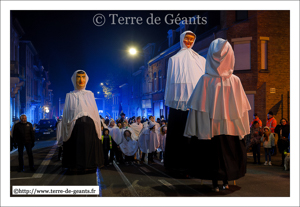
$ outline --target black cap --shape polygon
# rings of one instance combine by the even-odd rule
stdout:
[[[271,111],[270,111],[267,113],[273,116],[273,112]]]
[[[258,116],[257,113],[254,113],[254,116]]]

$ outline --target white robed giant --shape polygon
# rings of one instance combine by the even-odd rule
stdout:
[[[62,128],[62,138],[65,143],[70,137],[75,124],[77,119],[82,118],[80,117],[86,116],[90,117],[93,121],[95,125],[97,136],[101,141],[101,123],[94,95],[91,91],[83,89],[84,90],[77,90],[76,83],[76,76],[78,71],[84,71],[82,70],[78,70],[74,72],[74,73],[71,79],[75,90],[70,92],[66,94],[64,109],[63,113]],[[89,79],[86,73],[86,85]]]
[[[101,140],[102,136],[101,129],[101,123],[94,95],[91,91],[85,90],[89,78],[85,71],[81,70],[76,70],[71,78],[75,90],[66,94],[62,124],[62,134],[64,153],[62,161],[63,166],[69,168],[74,168],[82,170],[85,169],[94,169],[102,166],[104,162],[103,155],[103,148]]]
[[[233,74],[235,60],[234,53],[230,44],[226,40],[218,39],[212,42],[209,48],[206,63],[206,71],[199,81],[187,105],[190,109],[184,134],[187,136],[196,136],[200,139],[210,139],[215,136],[224,134],[227,135],[238,136],[241,140],[246,135],[250,133],[248,113],[251,108],[240,80],[237,76]]]
[[[188,138],[184,137],[184,132],[188,114],[187,107],[187,103],[192,93],[200,78],[204,73],[205,69],[205,58],[196,53],[192,48],[196,40],[196,35],[190,31],[185,31],[180,36],[180,42],[181,50],[169,59],[165,93],[165,105],[169,107],[168,127],[168,131],[166,139],[166,149],[164,166],[170,169],[183,172],[187,169],[187,162],[190,158],[189,155],[190,147]],[[191,39],[194,35],[194,41]],[[187,42],[193,42],[190,44]]]
[[[200,77],[204,74],[205,68],[205,59],[197,53],[192,49],[194,42],[189,49],[184,43],[184,38],[187,33],[195,34],[190,31],[184,31],[180,36],[180,42],[181,50],[175,55],[170,58],[169,57],[166,84],[164,100],[165,98],[165,105],[175,109],[179,109],[183,111],[187,111],[187,103]]]

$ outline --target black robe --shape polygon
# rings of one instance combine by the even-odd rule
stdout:
[[[164,161],[164,166],[169,169],[175,171],[181,172],[185,172],[188,170],[190,158],[190,140],[192,139],[183,136],[188,115],[188,111],[177,110],[170,107],[169,111],[168,126],[168,130],[166,138],[165,156]]]
[[[219,135],[214,137],[210,140],[200,140],[196,137],[192,137],[191,142],[190,149],[192,153],[192,163],[190,166],[190,174],[194,177],[202,179],[213,180],[235,180],[244,176],[246,172],[247,156],[245,142],[245,140],[239,140],[238,136],[223,135]]]
[[[64,152],[62,161],[63,167],[70,168],[75,168],[79,170],[100,168],[104,166],[104,158],[102,142],[97,136],[95,125],[92,119],[87,116],[77,119],[70,138],[65,142],[63,144],[63,148]]]

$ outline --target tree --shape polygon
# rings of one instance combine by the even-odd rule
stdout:
[[[105,82],[104,80],[102,87],[102,88],[105,98],[109,99],[112,98],[112,92],[116,89],[121,85],[128,81],[125,75],[124,71],[119,71],[117,72],[111,71],[106,74]]]

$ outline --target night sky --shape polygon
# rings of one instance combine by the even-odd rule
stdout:
[[[124,74],[128,73],[129,64],[133,64],[136,68],[141,66],[142,56],[129,57],[127,50],[130,46],[134,46],[140,51],[149,43],[160,42],[166,40],[168,30],[178,28],[178,25],[174,23],[170,25],[165,23],[164,18],[167,14],[174,14],[174,18],[179,14],[180,17],[191,17],[195,15],[203,13],[203,11],[109,11],[12,11],[13,17],[18,19],[25,33],[21,40],[31,40],[45,69],[49,71],[50,80],[54,95],[54,104],[58,105],[58,98],[61,98],[63,103],[66,94],[74,89],[70,79],[75,70],[82,69],[86,71],[89,77],[89,81],[86,89],[94,92],[101,91],[100,83],[106,80],[109,73],[118,74]],[[135,21],[135,25],[121,25],[116,21],[116,25],[112,25],[112,18],[108,14],[118,14],[119,17],[142,17],[143,23],[139,26]],[[106,19],[105,25],[99,27],[95,26],[93,22],[93,17],[99,13],[103,14]],[[152,12],[154,17],[161,16],[161,23],[158,25],[148,25],[146,21]],[[118,80],[120,83],[124,80]]]

